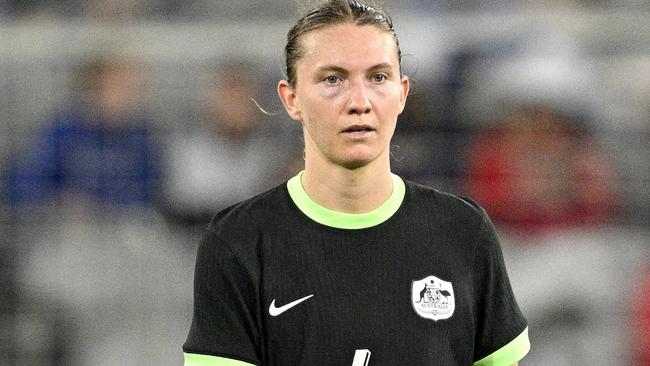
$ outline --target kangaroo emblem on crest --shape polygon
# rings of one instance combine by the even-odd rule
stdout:
[[[434,276],[429,276],[417,281],[413,281],[412,288],[412,301],[413,307],[417,314],[425,318],[434,320],[447,319],[452,316],[455,308],[454,292],[451,282],[444,281]]]

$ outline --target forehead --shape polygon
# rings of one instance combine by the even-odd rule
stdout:
[[[399,62],[397,54],[397,46],[393,35],[387,31],[375,25],[366,25],[360,26],[352,24],[341,24],[324,27],[307,33],[302,39],[303,55],[298,64],[298,69],[303,69],[307,71],[326,65],[335,65],[348,69],[365,68],[384,63],[389,64],[394,67],[398,67]]]

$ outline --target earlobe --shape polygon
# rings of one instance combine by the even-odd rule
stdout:
[[[302,121],[301,111],[299,105],[297,97],[293,88],[287,80],[281,80],[278,84],[277,90],[279,97],[283,104],[289,116],[293,119],[297,121]]]
[[[401,114],[405,107],[406,102],[410,88],[410,80],[405,75],[402,79],[401,83],[400,100],[400,106],[399,113]]]

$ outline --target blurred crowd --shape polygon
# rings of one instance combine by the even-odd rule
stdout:
[[[4,0],[0,9],[4,14],[13,17],[36,17],[41,16],[66,18],[85,17],[99,18],[122,21],[126,19],[187,19],[191,20],[204,19],[247,19],[251,12],[263,7],[267,16],[290,16],[294,14],[297,6],[306,8],[317,1],[313,0],[294,1],[288,0],[275,1],[271,0],[241,1],[235,3],[227,0],[74,0]],[[547,0],[541,1],[523,0],[515,2],[509,2],[501,0],[464,0],[460,1],[446,0],[402,0],[391,7],[400,10],[404,9],[429,14],[441,12],[468,11],[508,11],[514,9],[536,7],[564,9],[568,8],[649,9],[649,4],[642,0]]]
[[[275,98],[275,82],[283,77],[279,67],[269,67],[269,60],[234,56],[226,52],[195,61],[151,57],[113,45],[52,62],[47,56],[34,60],[15,50],[13,58],[0,59],[1,112],[0,118],[0,270],[2,274],[0,290],[0,365],[181,365],[181,348],[191,317],[193,260],[203,227],[215,212],[282,182],[302,169],[301,127],[283,115]],[[619,81],[585,68],[584,59],[595,56],[575,45],[570,37],[551,30],[532,39],[496,39],[487,44],[448,46],[435,71],[404,64],[415,85],[399,123],[391,151],[393,170],[405,178],[475,199],[487,210],[500,232],[514,288],[529,322],[533,348],[526,365],[650,365],[650,68],[631,68],[633,76]],[[0,16],[13,21],[6,29],[46,16],[56,19],[99,18],[112,21],[220,19],[225,13],[244,18],[258,3],[215,1],[31,1],[0,2]],[[398,10],[437,13],[506,9],[504,2],[435,2],[408,0]],[[606,1],[549,2],[546,7],[604,9],[623,6],[624,2]],[[273,7],[270,16],[293,16],[292,0]],[[645,81],[637,89],[622,91],[629,79]],[[650,48],[632,50],[643,58],[650,67]],[[628,6],[644,10],[642,1]]]

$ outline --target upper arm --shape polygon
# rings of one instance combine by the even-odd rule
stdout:
[[[226,244],[221,241],[214,232],[207,232],[197,254],[194,284],[194,307],[192,323],[183,350],[186,355],[186,365],[217,365],[240,366],[257,364],[259,359],[258,339],[259,335],[257,315],[257,293],[254,282],[245,266]]]
[[[528,353],[530,346],[527,323],[516,302],[509,280],[499,242],[494,228],[488,217],[483,212],[483,222],[476,238],[475,266],[477,279],[475,290],[478,295],[476,302],[477,314],[475,354],[475,366],[507,366],[518,362]]]
[[[16,158],[12,163],[7,175],[7,189],[9,201],[13,204],[35,203],[39,203],[44,199],[49,190],[53,189],[59,179],[59,171],[60,131],[53,127],[49,127],[42,131],[26,150],[21,153],[15,154]]]

